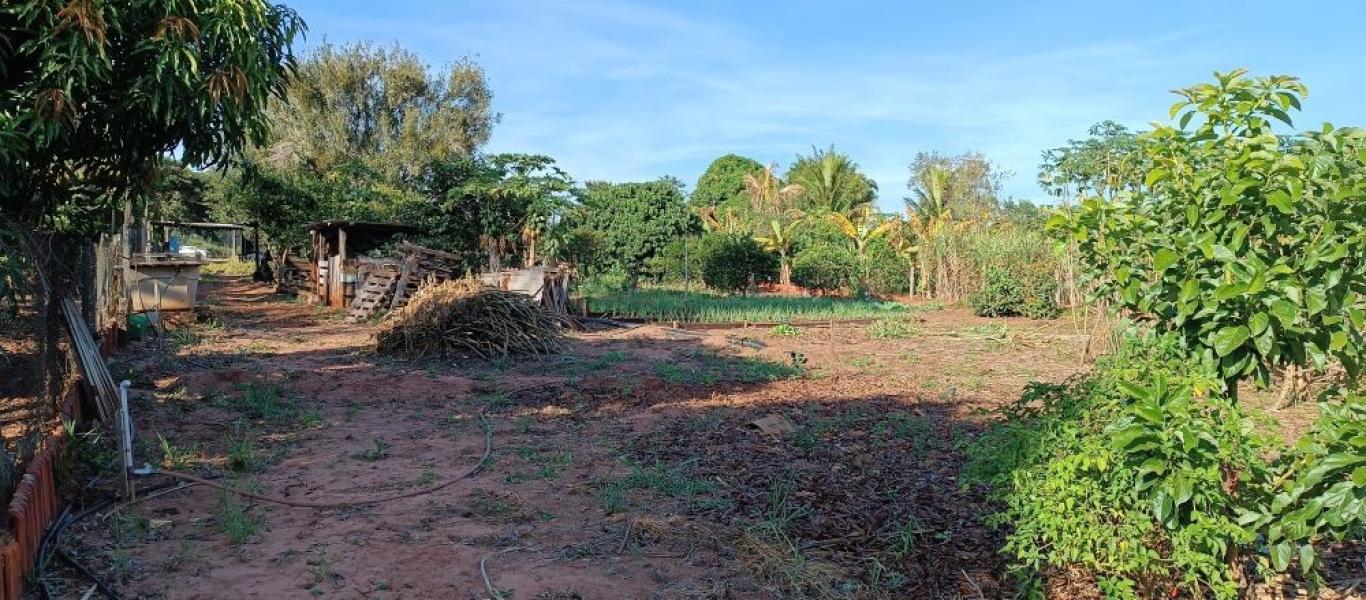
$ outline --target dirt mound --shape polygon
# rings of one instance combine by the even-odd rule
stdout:
[[[542,308],[530,297],[519,293],[486,288],[477,280],[459,280],[429,286],[417,292],[403,309],[392,313],[381,323],[375,337],[377,352],[406,357],[454,356],[459,357],[497,358],[513,355],[546,354],[560,351],[564,344],[564,336],[558,319]]]

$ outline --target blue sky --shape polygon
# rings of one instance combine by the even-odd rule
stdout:
[[[1035,184],[1039,152],[1083,135],[1091,123],[1108,118],[1136,128],[1165,118],[1172,88],[1207,80],[1211,71],[1245,66],[1260,74],[1285,73],[1301,76],[1311,91],[1297,126],[1366,125],[1366,52],[1358,38],[1366,2],[953,2],[637,2],[393,1],[283,0],[302,14],[310,28],[306,47],[363,40],[402,44],[436,67],[469,55],[486,69],[501,119],[486,150],[548,154],[579,180],[632,181],[672,174],[691,185],[714,157],[733,152],[785,166],[798,154],[831,144],[849,155],[879,184],[882,208],[901,209],[910,161],[918,151],[981,151],[1012,173],[1003,190],[1012,197],[1048,200]]]

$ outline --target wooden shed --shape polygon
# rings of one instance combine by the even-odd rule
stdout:
[[[315,303],[333,307],[347,307],[353,298],[360,267],[369,263],[390,261],[397,262],[391,258],[368,258],[365,253],[384,244],[396,236],[408,233],[418,233],[422,229],[409,225],[341,220],[329,220],[310,224],[310,293]]]

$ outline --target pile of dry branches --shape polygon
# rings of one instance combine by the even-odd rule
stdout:
[[[513,355],[555,353],[563,347],[564,337],[558,319],[540,307],[533,298],[519,293],[486,288],[478,280],[458,280],[427,286],[417,292],[403,309],[389,314],[380,324],[375,336],[377,352],[408,357],[463,357],[495,358]]]

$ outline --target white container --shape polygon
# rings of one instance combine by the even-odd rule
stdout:
[[[195,261],[176,260],[166,261],[133,263],[130,281],[130,296],[133,312],[172,311],[186,311],[194,309],[200,275],[201,262]]]

